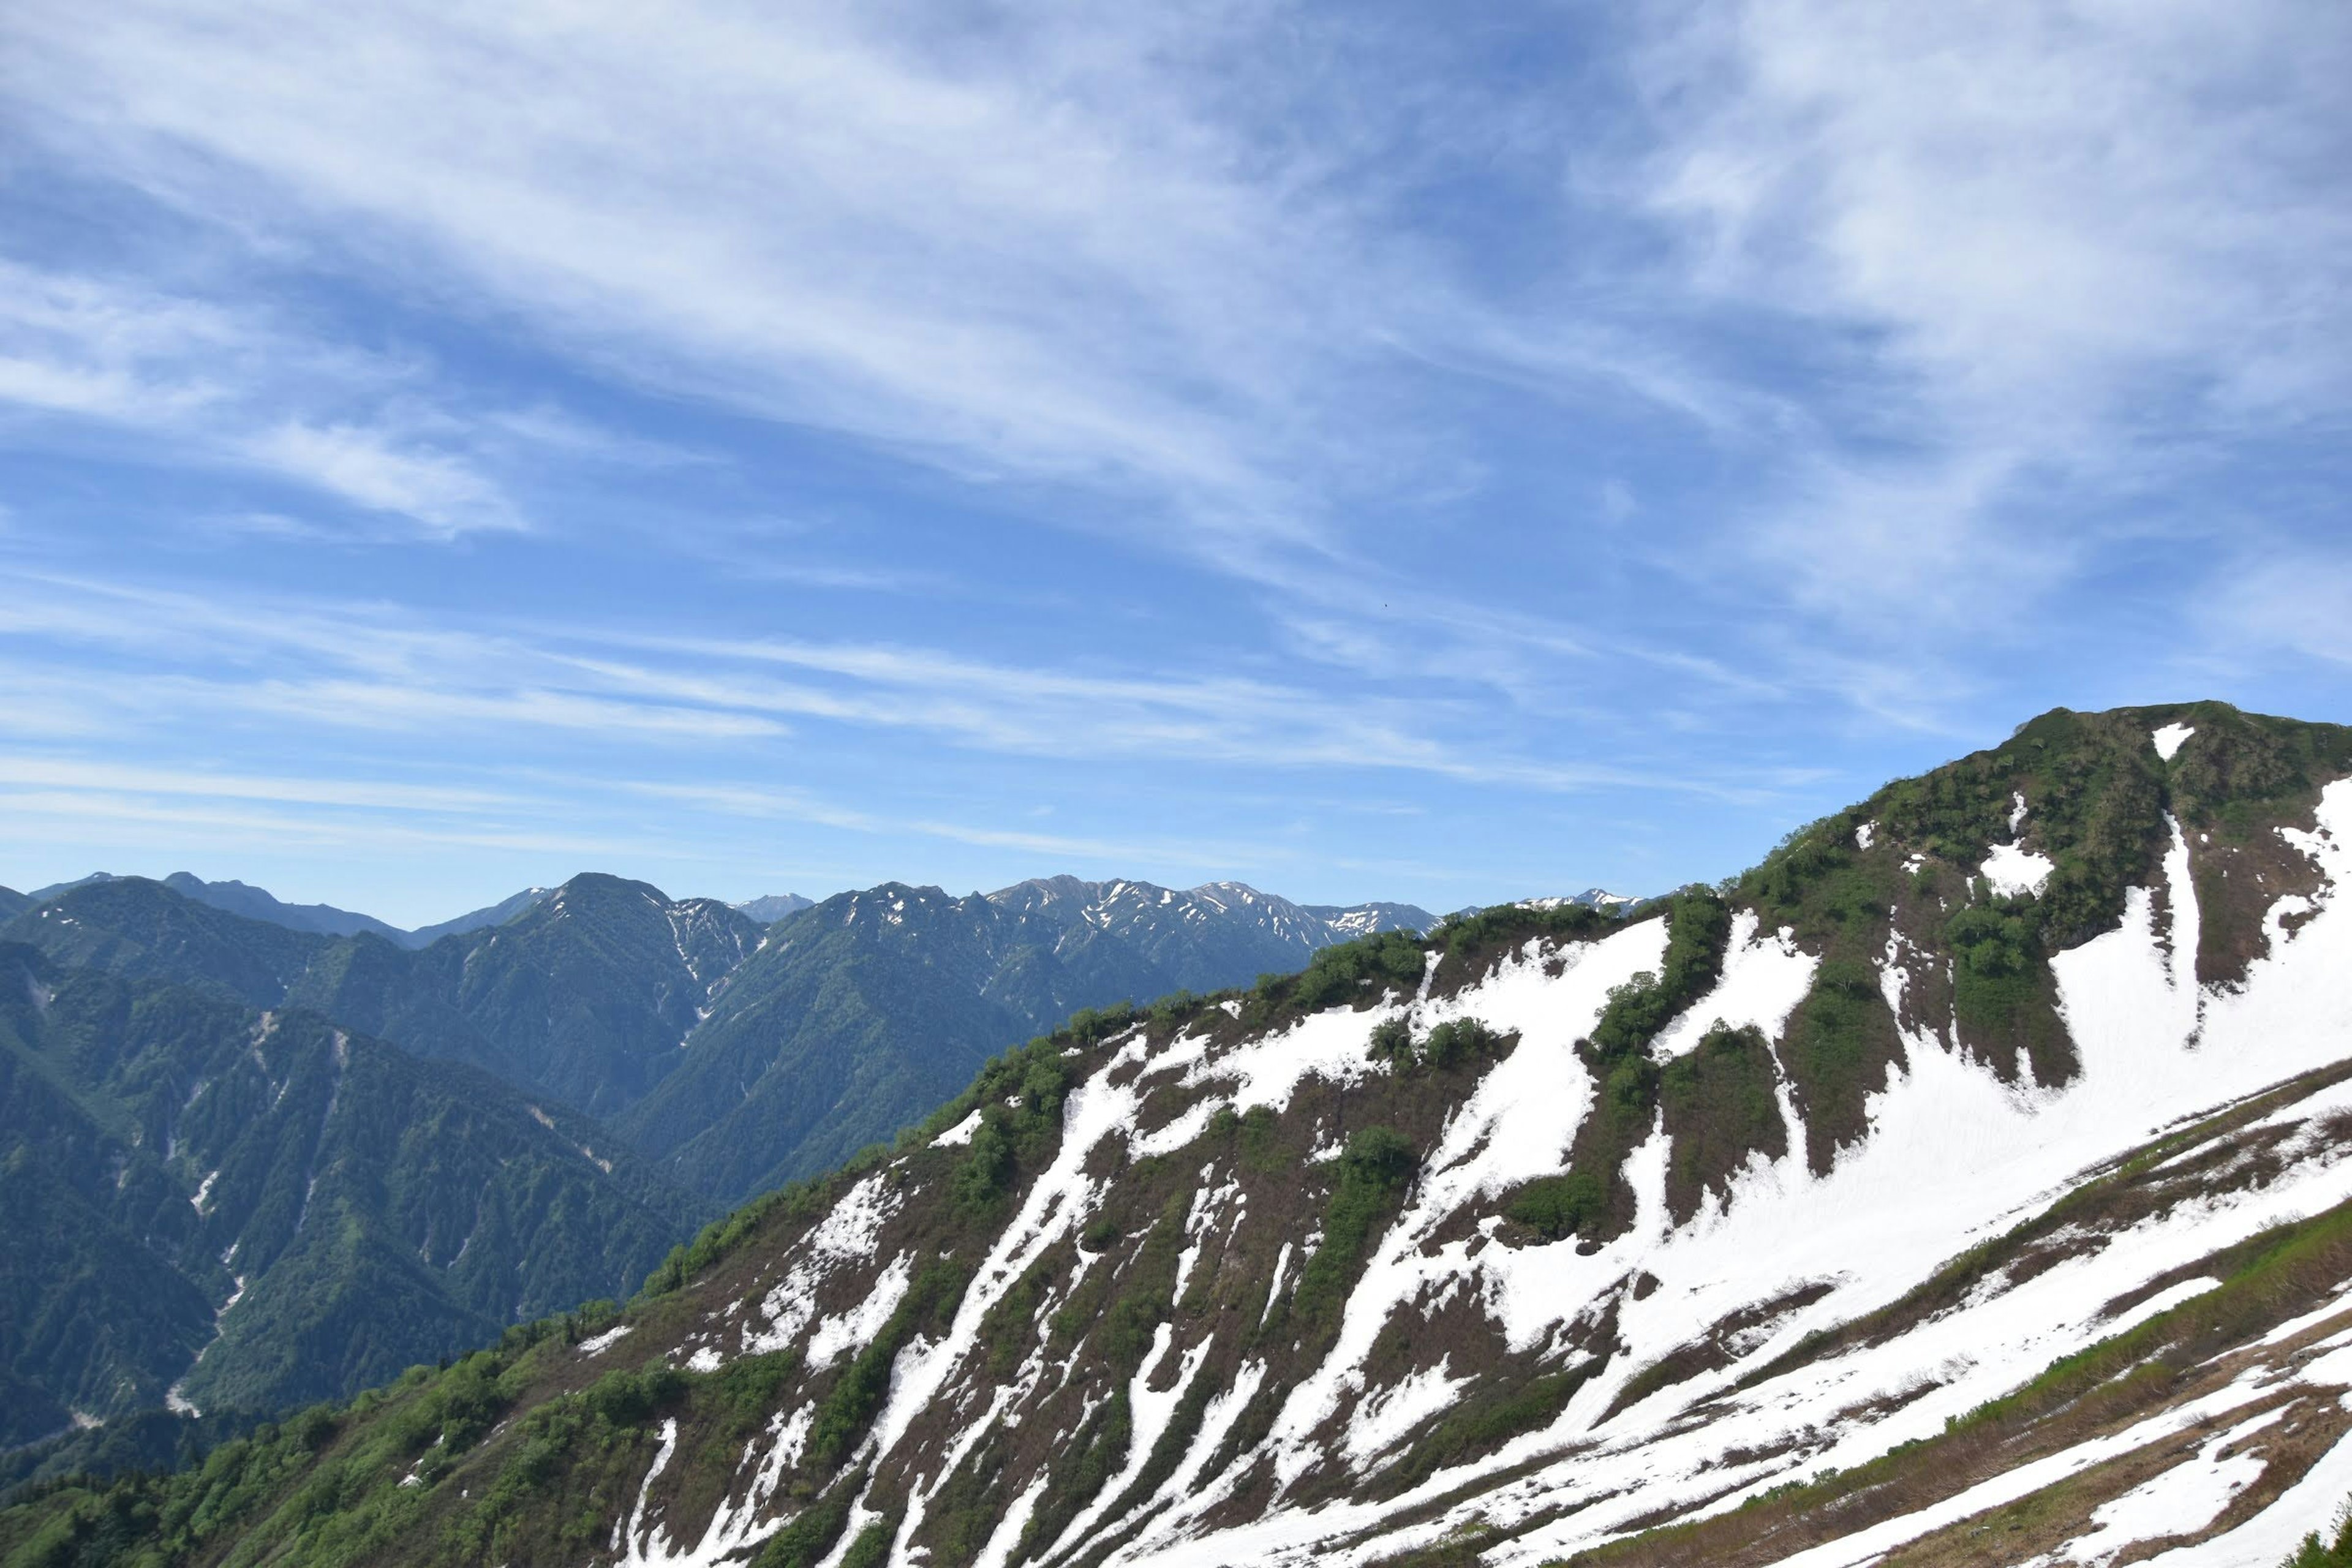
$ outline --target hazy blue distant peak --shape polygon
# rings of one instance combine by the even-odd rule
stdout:
[[[285,903],[265,889],[234,879],[208,882],[183,870],[163,878],[163,884],[184,896],[239,915],[269,921],[293,929],[339,936],[370,932],[395,942],[408,942],[410,934],[376,918],[321,903],[302,905]]]
[[[407,942],[409,934],[372,916],[323,904],[288,904],[265,889],[236,879],[208,881],[185,871],[175,871],[157,880],[181,896],[247,918],[265,921],[291,929],[330,935],[349,935],[369,931],[396,942]],[[136,879],[100,870],[73,880],[52,884],[24,895],[27,905],[41,903],[83,887]]]
[[[738,903],[732,906],[746,915],[766,925],[814,905],[815,900],[793,893],[787,892],[762,896]]]
[[[407,945],[423,947],[443,937],[501,924],[546,901],[557,889],[533,886],[490,905],[436,924],[416,928],[406,935]]]

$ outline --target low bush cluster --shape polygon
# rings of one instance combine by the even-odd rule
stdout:
[[[1416,1044],[1409,1021],[1402,1017],[1387,1019],[1372,1030],[1369,1048],[1370,1056],[1402,1074],[1423,1067],[1443,1070],[1472,1061],[1502,1055],[1508,1038],[1477,1018],[1451,1019],[1435,1026],[1424,1038]]]
[[[1412,1142],[1394,1129],[1375,1125],[1351,1134],[1337,1162],[1339,1176],[1326,1208],[1320,1245],[1306,1263],[1289,1302],[1274,1306],[1260,1332],[1269,1339],[1320,1337],[1337,1331],[1339,1318],[1380,1225],[1395,1210],[1419,1163]]]

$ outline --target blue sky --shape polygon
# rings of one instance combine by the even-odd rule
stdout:
[[[2339,4],[1735,0],[1702,5],[110,5],[15,0],[0,25],[0,883],[184,868],[417,923],[593,867],[730,899],[906,879],[967,890],[1049,872],[1246,881],[1312,901],[1398,897],[1441,908],[1600,884],[1642,891],[1737,870],[1791,826],[2002,734],[2035,711],[2209,696],[2306,717],[2352,721],[2352,13]]]

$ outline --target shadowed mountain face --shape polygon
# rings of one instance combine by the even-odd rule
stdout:
[[[0,1258],[0,1367],[15,1388],[0,1443],[19,1443],[66,1426],[165,1402],[263,1411],[352,1392],[496,1335],[508,1322],[628,1289],[698,1216],[700,1205],[646,1173],[611,1136],[560,1105],[545,1107],[473,1070],[426,1063],[306,1012],[258,1012],[218,992],[58,966],[25,945],[0,945],[0,1205],[10,1243]]]
[[[61,964],[102,968],[131,977],[216,987],[256,1007],[304,1006],[426,1056],[454,1058],[492,1072],[522,1089],[603,1115],[626,1108],[658,1081],[714,991],[759,939],[755,923],[714,900],[670,900],[647,885],[592,874],[576,878],[505,924],[450,937],[414,953],[371,935],[338,939],[231,914],[139,878],[82,885],[16,917],[0,934],[37,947]]]
[[[341,1555],[382,1563],[1418,1564],[2157,1562],[2276,1563],[2352,1491],[2352,732],[2196,706],[2041,718],[2009,741],[1807,827],[1738,881],[1615,911],[1517,907],[1325,950],[1301,973],[1229,996],[1097,1015],[1001,1058],[898,1148],[760,1202],[671,1259],[621,1321],[590,1340],[557,1325],[128,1495],[65,1489],[0,1517],[0,1541],[97,1542],[83,1562],[131,1562],[201,1497],[219,1500],[171,1546],[190,1563]],[[885,889],[835,922],[920,923],[919,895]]]

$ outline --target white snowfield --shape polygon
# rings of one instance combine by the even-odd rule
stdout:
[[[1510,1247],[1450,1219],[1532,1177],[1559,1172],[1592,1092],[1573,1050],[1618,984],[1660,963],[1665,922],[1649,920],[1585,946],[1529,945],[1460,995],[1327,1013],[1228,1049],[1188,1035],[1148,1055],[1139,1037],[1068,1096],[1061,1149],[981,1266],[944,1338],[903,1350],[865,1453],[887,1460],[934,1401],[955,1410],[956,1437],[921,1469],[888,1561],[911,1566],[926,1503],[998,1416],[1067,1373],[1038,1341],[1014,1380],[998,1388],[973,1365],[981,1321],[1041,1252],[1084,1224],[1100,1195],[1085,1172],[1098,1143],[1123,1138],[1134,1157],[1184,1149],[1221,1108],[1286,1107],[1303,1084],[1382,1073],[1364,1049],[1372,1026],[1408,1014],[1419,1028],[1470,1016],[1520,1038],[1458,1109],[1349,1301],[1335,1348],[1291,1390],[1264,1443],[1203,1482],[1201,1473],[1265,1375],[1256,1362],[1214,1399],[1180,1468],[1142,1505],[1108,1516],[1129,1476],[1114,1479],[1037,1561],[1061,1565],[1128,1531],[1108,1563],[1170,1568],[1370,1563],[1483,1521],[1518,1533],[1486,1553],[1496,1568],[1546,1563],[1626,1533],[1666,1509],[1713,1515],[1780,1483],[1866,1462],[2026,1382],[2052,1363],[2212,1288],[2190,1277],[2110,1317],[2104,1306],[2269,1226],[2352,1200],[2352,1151],[2319,1131],[2323,1118],[2352,1110],[2352,1082],[2315,1091],[2269,1116],[2284,1133],[2274,1177],[2165,1207],[2021,1280],[1998,1271],[1939,1315],[1736,1390],[1733,1385],[1805,1337],[1891,1304],[1956,1255],[2043,1211],[2060,1194],[2160,1131],[2352,1055],[2352,914],[2336,894],[2352,877],[2352,781],[2324,792],[2315,832],[2284,835],[2319,870],[2322,891],[2268,921],[2269,945],[2236,987],[2200,989],[2194,973],[2199,916],[2188,842],[2176,826],[2158,887],[2133,890],[2121,927],[2057,956],[2053,966],[2082,1071],[2063,1088],[2000,1080],[1937,1029],[1906,1031],[1906,1065],[1868,1105],[1868,1131],[1816,1176],[1784,1084],[1790,1153],[1751,1159],[1729,1194],[1679,1226],[1667,1214],[1665,1139],[1653,1134],[1627,1166],[1640,1214],[1630,1232],[1588,1254],[1570,1244]],[[2210,1432],[2184,1463],[2110,1500],[2048,1563],[2105,1563],[2131,1544],[2206,1528],[2258,1474],[2284,1394],[2352,1398],[2352,1297],[2273,1333],[2273,1358],[2220,1391],[1787,1560],[1811,1568],[1871,1563],[1904,1542],[2159,1439]],[[1446,1411],[1465,1380],[1441,1354],[1382,1384],[1366,1367],[1391,1316],[1474,1300],[1505,1346],[1578,1364],[1564,1331],[1617,1306],[1617,1351],[1549,1427],[1376,1502],[1360,1488],[1309,1508],[1289,1492],[1310,1470],[1372,1477]],[[790,1345],[850,1354],[881,1326],[874,1304],[824,1319],[806,1305],[833,1270],[885,1268],[874,1302],[905,1290],[904,1261],[874,1255],[891,1197],[879,1174],[863,1183],[782,1262],[786,1281],[718,1342],[726,1353]],[[615,1531],[629,1563],[711,1567],[777,1527],[761,1515],[808,1428],[806,1409],[783,1411],[746,1452],[736,1492],[686,1547],[643,1499]],[[1720,984],[1659,1037],[1658,1057],[1687,1051],[1716,1021],[1778,1033],[1807,990],[1817,961],[1741,913]],[[2352,1491],[2352,1443],[2339,1443],[2273,1503],[2219,1538],[2155,1558],[2169,1567],[2273,1563]],[[1602,1418],[1636,1374],[1729,1316],[1810,1288],[1819,1292],[1740,1335],[1729,1365],[1672,1384]],[[1134,1475],[1205,1358],[1165,1324],[1131,1385]],[[1209,1268],[1250,1219],[1239,1191],[1212,1164],[1188,1223],[1184,1269]],[[1246,1524],[1208,1522],[1261,1458],[1278,1478],[1271,1504]],[[1175,1080],[1210,1091],[1173,1124],[1143,1135],[1138,1112],[1151,1089]],[[1006,1562],[1038,1497],[1032,1489],[1008,1512],[981,1561]],[[1882,960],[1881,984],[1899,999],[1921,960],[1894,941]],[[2035,858],[2011,845],[1998,870],[2030,875]],[[2188,731],[2154,743],[2168,758]]]

